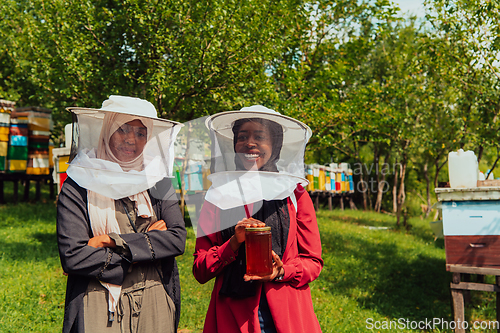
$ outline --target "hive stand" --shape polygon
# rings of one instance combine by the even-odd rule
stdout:
[[[500,268],[491,268],[475,267],[459,265],[447,265],[447,270],[453,273],[453,279],[450,286],[452,296],[454,319],[455,323],[465,321],[465,302],[464,298],[468,298],[468,291],[477,291],[496,292],[496,321],[500,322],[500,297],[498,293],[500,290]],[[491,284],[475,282],[467,282],[469,274],[474,274],[481,278],[485,275],[491,275],[495,276],[495,284]],[[462,327],[457,327],[454,333],[464,333],[467,331]],[[500,333],[500,328],[496,330]]]
[[[338,197],[339,201],[339,208],[343,211],[345,207],[344,203],[344,199],[348,200],[349,206],[353,211],[357,209],[352,198],[354,193],[345,192],[347,193],[334,193],[330,191],[322,191],[316,190],[314,191],[309,191],[309,194],[312,200],[316,211],[320,208],[320,198],[327,198],[327,201],[329,210],[333,210],[333,199]]]
[[[28,203],[29,199],[29,189],[31,181],[35,181],[36,186],[35,203],[39,201],[41,197],[41,187],[42,183],[49,185],[50,194],[50,198],[53,199],[54,197],[54,184],[52,175],[31,175],[23,173],[0,173],[0,204],[5,204],[4,191],[4,182],[9,181],[13,182],[13,203],[18,203],[18,193],[19,181],[24,185],[23,201]]]

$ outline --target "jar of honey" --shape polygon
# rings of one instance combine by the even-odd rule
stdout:
[[[246,265],[246,272],[248,275],[252,275],[264,277],[272,274],[273,270],[272,261],[272,246],[271,227],[257,227],[255,228],[246,228],[245,235]]]

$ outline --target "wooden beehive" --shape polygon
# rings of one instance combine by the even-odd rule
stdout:
[[[446,262],[448,270],[450,265],[464,265],[474,267],[500,268],[500,186],[480,186],[482,187],[462,189],[440,188],[435,190],[443,212],[443,230],[445,242]]]

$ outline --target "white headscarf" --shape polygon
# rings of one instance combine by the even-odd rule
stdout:
[[[132,170],[141,171],[144,167],[142,151],[133,161],[124,162],[120,160],[113,154],[109,145],[111,136],[123,125],[134,120],[140,120],[147,129],[147,135],[148,141],[151,136],[153,124],[152,120],[140,117],[116,113],[108,113],[105,116],[99,140],[99,144],[96,154],[99,159],[112,161],[119,164],[123,171],[128,171]],[[115,211],[115,200],[90,190],[87,190],[88,194],[88,209],[91,227],[94,236],[99,236],[104,234],[115,233],[120,234],[120,230]],[[154,214],[148,190],[129,196],[130,200],[134,201],[137,208],[137,215],[143,217],[150,217]],[[100,281],[101,283],[109,292],[109,298],[108,307],[110,312],[114,312],[121,292],[121,286]]]

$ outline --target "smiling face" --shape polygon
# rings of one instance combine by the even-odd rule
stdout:
[[[257,122],[249,121],[242,125],[235,138],[236,142],[235,147],[235,151],[246,170],[257,170],[267,163],[271,157],[272,153],[272,138],[269,129],[262,124]]]
[[[131,121],[124,124],[110,136],[109,146],[114,156],[121,161],[125,162],[129,162],[135,159],[141,154],[147,141],[147,129],[140,120],[136,119],[136,120]]]

